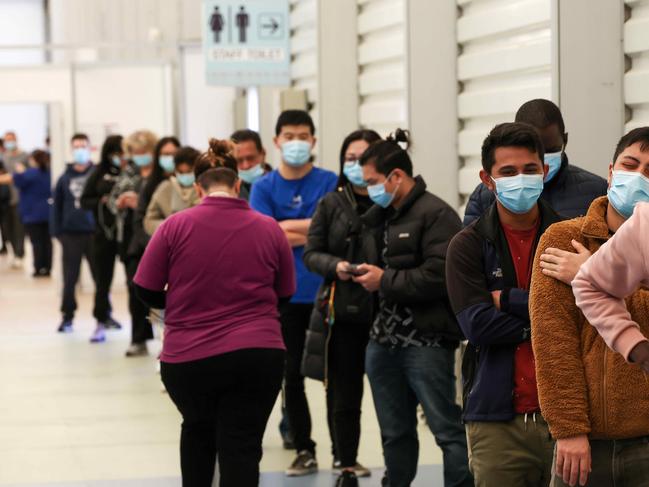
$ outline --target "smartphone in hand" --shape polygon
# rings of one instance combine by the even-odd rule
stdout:
[[[350,264],[347,269],[347,273],[348,273],[353,276],[361,276],[366,274],[368,270],[361,270],[357,264]]]

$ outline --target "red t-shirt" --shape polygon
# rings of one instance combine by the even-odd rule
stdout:
[[[519,344],[516,348],[514,360],[514,409],[517,414],[522,414],[540,411],[535,370],[535,362],[531,342],[528,340]],[[539,221],[531,230],[516,230],[503,224],[502,228],[506,237],[516,273],[518,287],[522,289],[529,289],[532,271],[532,266],[535,250],[534,246],[539,228]]]

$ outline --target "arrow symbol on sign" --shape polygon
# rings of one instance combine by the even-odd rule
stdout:
[[[271,22],[270,24],[266,24],[262,26],[265,29],[269,29],[271,30],[271,34],[273,34],[277,31],[280,26],[280,24],[273,18],[271,18]]]

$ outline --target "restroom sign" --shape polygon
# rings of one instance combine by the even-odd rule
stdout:
[[[204,0],[203,37],[207,83],[213,85],[244,86],[263,85],[285,86],[290,84],[290,64],[291,60],[290,47],[289,0]]]

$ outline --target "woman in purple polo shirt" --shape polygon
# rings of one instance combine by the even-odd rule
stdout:
[[[184,487],[211,487],[218,453],[221,487],[258,486],[262,439],[268,418],[280,390],[284,363],[284,346],[277,311],[278,302],[287,300],[296,291],[292,251],[284,234],[275,220],[253,211],[244,200],[238,198],[241,183],[237,175],[237,167],[229,142],[212,139],[208,152],[199,157],[195,165],[196,189],[203,200],[201,204],[171,216],[157,229],[143,256],[134,280],[139,295],[151,308],[165,308],[165,337],[161,359],[162,379],[173,401],[183,416],[181,440],[181,467]]]

